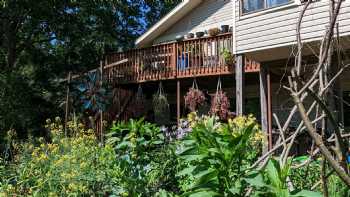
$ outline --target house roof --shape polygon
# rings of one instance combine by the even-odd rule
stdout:
[[[163,33],[173,25],[187,14],[194,8],[200,4],[203,0],[184,0],[170,12],[154,25],[147,31],[136,40],[135,44],[138,48],[146,46],[152,43],[153,40],[155,39]]]

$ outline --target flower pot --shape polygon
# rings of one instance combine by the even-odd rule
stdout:
[[[229,31],[229,25],[222,25],[221,28],[221,32],[224,33],[228,33]]]
[[[181,41],[185,38],[184,37],[183,35],[178,35],[174,38],[176,38],[176,41],[180,42]]]
[[[203,37],[205,33],[203,32],[196,32],[196,37],[199,38]]]
[[[215,36],[219,34],[220,33],[220,29],[218,28],[212,28],[208,30],[209,37],[210,36]]]
[[[186,36],[187,39],[191,39],[194,38],[194,34],[192,33],[188,33]]]

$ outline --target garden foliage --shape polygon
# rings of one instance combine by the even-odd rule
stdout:
[[[94,131],[86,127],[77,121],[69,122],[67,133],[69,137],[65,137],[60,119],[47,122],[46,128],[50,131],[51,139],[47,140],[42,139],[23,142],[11,138],[11,148],[15,154],[10,158],[0,160],[0,196],[148,196],[171,197],[180,196],[189,197],[231,196],[236,197],[249,195],[250,196],[283,196],[299,197],[306,196],[320,196],[318,192],[306,191],[313,185],[303,178],[306,173],[314,174],[315,180],[319,177],[316,166],[310,173],[305,168],[295,169],[291,168],[292,163],[297,159],[289,160],[288,164],[282,166],[272,158],[262,170],[251,169],[251,166],[261,154],[263,144],[265,137],[252,116],[229,119],[227,123],[220,122],[218,117],[199,117],[194,113],[190,113],[187,120],[183,120],[183,127],[173,131],[145,122],[143,119],[114,123],[106,135],[106,145],[100,144],[94,136]],[[331,181],[329,186],[330,196],[349,195],[349,190],[343,188],[338,178],[331,176]],[[296,189],[292,190],[288,187],[288,175]],[[318,162],[309,164],[317,166]]]

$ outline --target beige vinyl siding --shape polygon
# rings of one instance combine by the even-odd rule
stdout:
[[[169,41],[174,40],[177,35],[185,35],[189,32],[194,33],[198,31],[204,31],[210,28],[215,27],[219,27],[222,25],[228,25],[232,26],[234,21],[234,16],[233,12],[234,6],[234,0],[204,0],[201,4],[192,10],[191,12],[181,19],[172,27],[156,39],[155,38],[154,44],[156,44]]]
[[[279,46],[285,46],[293,44],[296,42],[296,25],[299,15],[299,14],[303,7],[302,5],[297,5],[293,2],[288,5],[278,7],[263,11],[260,13],[258,12],[241,16],[240,13],[240,0],[235,0],[236,26],[236,45],[237,53],[242,53],[255,51],[263,49],[273,48]],[[329,5],[327,0],[321,0],[311,4],[305,14],[302,25],[301,32],[302,39],[305,41],[311,41],[321,39],[326,29],[327,22],[329,21]],[[341,35],[350,35],[350,1],[344,1],[340,12],[338,23],[339,21],[339,30]]]

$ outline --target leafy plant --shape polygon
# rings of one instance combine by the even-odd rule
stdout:
[[[278,197],[319,197],[323,196],[319,193],[305,190],[301,190],[289,191],[287,183],[287,178],[290,173],[291,160],[289,160],[285,166],[281,166],[278,161],[274,159],[270,159],[266,167],[262,172],[250,175],[253,177],[244,179],[255,189],[254,196]]]
[[[36,146],[31,143],[23,143],[21,148],[22,152],[19,158],[10,166],[13,176],[8,179],[10,181],[4,181],[1,186],[1,191],[7,196],[100,196],[118,194],[114,189],[120,184],[121,171],[118,166],[115,159],[116,155],[112,147],[108,145],[104,147],[99,145],[92,132],[85,130],[82,125],[74,129],[82,131],[73,138],[68,138],[62,137],[63,127],[59,122],[54,122],[48,121],[47,128],[52,132],[52,142],[46,143],[43,139],[39,140],[40,145]]]
[[[309,164],[299,168],[290,170],[290,177],[293,184],[296,188],[303,189],[310,189],[320,178],[320,160],[316,160],[309,163]],[[300,157],[293,158],[293,164],[298,165],[299,165],[309,158],[308,156],[298,156]]]
[[[181,159],[183,168],[177,175],[182,178],[182,189],[185,191],[184,196],[243,196],[245,192],[247,184],[243,181],[247,173],[249,162],[245,160],[247,153],[246,149],[250,144],[250,138],[256,131],[256,122],[242,128],[238,131],[236,127],[232,127],[228,124],[220,124],[215,117],[206,117],[197,121],[197,124],[192,128],[192,132],[181,142],[178,148],[178,154]]]
[[[230,66],[234,65],[234,62],[235,60],[233,55],[232,52],[225,48],[221,53],[221,54],[223,57],[226,65]]]
[[[123,173],[122,182],[122,190],[130,196],[137,196],[138,194],[149,195],[155,194],[160,188],[171,190],[176,190],[176,182],[174,178],[174,168],[176,160],[170,146],[165,145],[165,138],[159,127],[153,124],[144,122],[144,119],[138,120],[131,120],[127,123],[121,122],[113,125],[110,132],[107,135],[107,144],[114,146]]]

